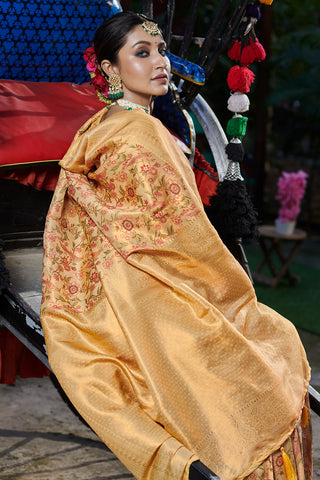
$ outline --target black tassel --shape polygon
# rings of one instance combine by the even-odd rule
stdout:
[[[243,159],[244,157],[244,150],[243,145],[241,141],[237,142],[232,142],[232,141],[225,147],[225,151],[229,159],[240,163]]]
[[[210,221],[216,229],[221,238],[225,243],[236,238],[251,238],[258,235],[258,231],[257,227],[258,221],[258,215],[247,193],[246,187],[242,180],[224,180],[218,185],[217,194],[211,197],[210,202],[210,206],[205,209],[208,217]]]

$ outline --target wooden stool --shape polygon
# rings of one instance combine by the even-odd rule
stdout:
[[[253,272],[253,279],[268,285],[273,289],[275,289],[282,278],[287,278],[290,285],[295,285],[299,282],[300,278],[294,275],[290,272],[290,266],[292,261],[304,240],[308,237],[305,231],[296,228],[293,233],[288,235],[282,235],[276,232],[275,226],[269,225],[262,225],[259,229],[260,236],[258,241],[265,256],[255,272]],[[277,255],[282,265],[282,266],[278,272],[272,260],[273,252]],[[284,253],[280,244],[289,242],[293,243],[288,254]],[[265,265],[268,265],[272,276],[270,277],[260,273]]]

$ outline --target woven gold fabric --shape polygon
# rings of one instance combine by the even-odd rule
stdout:
[[[158,120],[140,111],[119,112],[109,117],[102,110],[80,130],[61,164],[62,171],[47,219],[45,234],[42,321],[51,365],[66,392],[79,411],[101,438],[138,479],[162,480],[187,478],[189,464],[198,458],[225,480],[244,478],[286,440],[299,420],[310,376],[309,368],[301,342],[293,325],[268,307],[258,303],[252,286],[245,272],[224,246],[205,215],[191,168],[169,133]]]

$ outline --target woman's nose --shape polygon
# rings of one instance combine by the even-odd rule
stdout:
[[[158,53],[156,57],[155,66],[157,68],[166,68],[169,64],[168,58],[167,57],[162,55],[163,54]]]

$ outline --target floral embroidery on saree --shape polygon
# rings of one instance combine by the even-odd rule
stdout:
[[[47,256],[50,260],[54,269],[44,280],[44,298],[46,298],[46,288],[61,292],[56,298],[55,308],[66,308],[71,311],[80,312],[92,307],[104,292],[99,278],[107,274],[109,269],[113,268],[121,257],[126,258],[134,251],[152,250],[163,246],[176,235],[183,222],[199,213],[184,182],[169,163],[159,161],[152,152],[147,151],[142,145],[110,142],[105,148],[97,150],[95,158],[87,160],[87,165],[93,166],[87,176],[66,171],[62,172],[54,199],[49,212],[45,237],[47,248]]]

